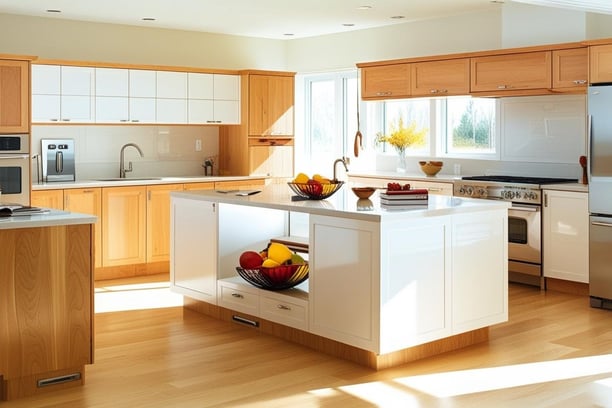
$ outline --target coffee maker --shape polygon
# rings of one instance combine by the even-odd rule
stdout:
[[[42,175],[42,182],[75,181],[75,164],[74,143],[74,139],[41,139]]]

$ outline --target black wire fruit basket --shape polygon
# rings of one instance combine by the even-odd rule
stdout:
[[[288,289],[298,285],[308,279],[309,269],[308,263],[303,264],[287,265],[282,265],[270,268],[261,267],[256,269],[245,269],[241,267],[236,267],[238,274],[249,283],[257,287],[268,290],[279,290]]]
[[[331,196],[341,188],[345,181],[337,181],[337,180],[330,183],[297,183],[289,182],[288,185],[298,196],[306,199],[317,200],[325,199]]]

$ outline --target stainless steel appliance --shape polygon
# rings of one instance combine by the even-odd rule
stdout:
[[[548,184],[571,182],[576,182],[577,179],[509,176],[471,176],[463,177],[462,180],[454,183],[454,196],[510,201],[513,205],[508,211],[508,269],[510,281],[538,286],[543,289],[545,284],[542,272],[542,257],[541,214],[542,200],[541,185]]]
[[[590,225],[589,230],[589,280],[590,302],[591,306],[608,309],[612,309],[612,85],[593,85],[589,87],[587,104],[589,117],[588,148],[587,168],[588,172]]]
[[[44,182],[71,181],[75,181],[75,165],[74,140],[70,139],[41,139],[41,145],[42,167],[42,178]]]
[[[0,198],[2,202],[26,205],[30,205],[30,140],[28,134],[5,134],[0,136],[0,190],[2,194]]]

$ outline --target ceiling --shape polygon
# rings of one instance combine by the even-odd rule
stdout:
[[[273,39],[288,39],[309,37],[391,25],[395,24],[454,15],[500,7],[504,0],[209,0],[0,0],[0,13],[45,17],[49,18],[142,26],[226,34]],[[556,3],[555,7],[589,7],[596,3],[608,4],[611,0],[505,0],[508,3],[514,1],[529,3],[544,1]]]

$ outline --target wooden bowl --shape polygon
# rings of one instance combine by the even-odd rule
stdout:
[[[358,198],[363,199],[368,199],[376,190],[376,188],[370,187],[353,187],[352,190],[353,192]]]
[[[443,162],[439,161],[420,161],[419,163],[422,171],[428,176],[434,176],[441,170],[443,166]]]

